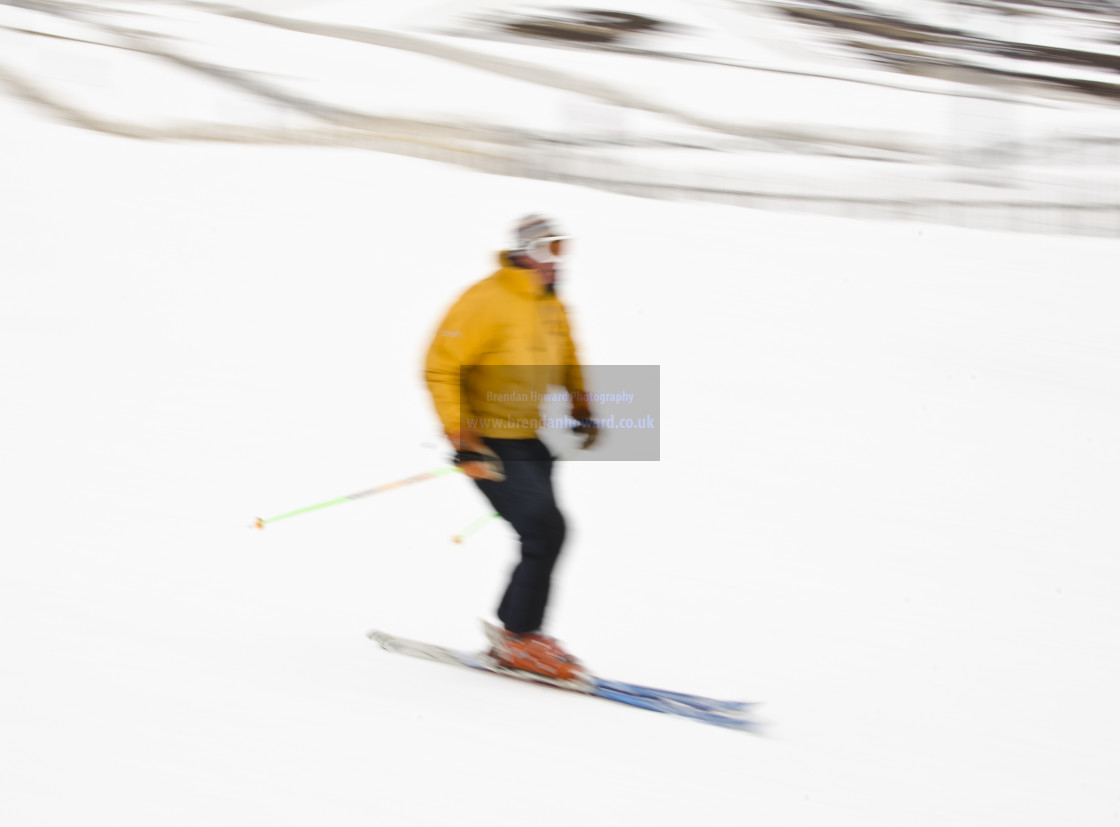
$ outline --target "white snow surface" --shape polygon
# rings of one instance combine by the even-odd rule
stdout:
[[[0,822],[8,827],[410,825],[1109,825],[1120,819],[1117,695],[1120,352],[1116,240],[995,233],[911,223],[876,223],[647,200],[357,150],[135,141],[58,124],[13,98],[0,98],[0,226],[5,227],[0,298],[0,389],[4,573],[0,581]],[[442,466],[447,456],[419,371],[433,327],[458,292],[489,272],[512,219],[531,210],[555,214],[576,240],[562,289],[587,363],[661,365],[661,461],[559,464],[556,483],[571,529],[548,626],[598,674],[696,692],[764,701],[765,734],[743,734],[384,653],[363,636],[370,627],[466,649],[482,645],[476,618],[490,617],[516,553],[512,532],[495,522],[459,546],[449,540],[489,508],[468,481],[453,475],[252,530],[252,521]]]

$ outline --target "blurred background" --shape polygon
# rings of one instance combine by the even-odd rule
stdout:
[[[651,0],[602,6],[477,0],[162,2],[151,0],[0,0],[0,581],[0,823],[5,827],[271,827],[663,825],[849,827],[1116,826],[1120,813],[1117,783],[1120,446],[1120,284],[1111,268],[1120,231],[1119,11],[1114,3],[880,0]],[[752,737],[382,653],[363,634],[369,628],[473,651],[505,585],[517,539],[468,481],[451,474],[256,530],[254,522],[448,466],[448,448],[421,376],[426,349],[454,296],[490,272],[516,218],[545,211],[574,237],[561,291],[586,365],[659,366],[658,462],[560,462],[555,477],[570,531],[548,627],[598,674],[717,697],[764,700],[769,737]]]
[[[0,90],[48,116],[88,129],[138,138],[348,147],[432,159],[504,175],[563,182],[642,196],[879,219],[908,219],[996,229],[1102,236],[1120,235],[1120,116],[1120,4],[1103,0],[647,0],[583,6],[477,0],[402,3],[253,0],[224,4],[179,0],[0,0]]]

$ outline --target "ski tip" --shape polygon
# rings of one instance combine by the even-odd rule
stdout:
[[[764,722],[748,719],[742,719],[736,720],[732,719],[729,723],[717,722],[712,722],[717,726],[734,731],[746,733],[758,736],[768,736],[768,730],[767,726]]]
[[[378,630],[371,630],[366,633],[367,637],[381,645],[382,647],[386,647],[387,642],[392,638],[392,636]]]

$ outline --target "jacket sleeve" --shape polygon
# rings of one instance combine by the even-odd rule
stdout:
[[[481,290],[473,289],[466,292],[450,309],[438,328],[427,353],[424,377],[438,415],[447,434],[460,430],[463,418],[472,413],[464,410],[461,387],[461,369],[477,364],[491,337],[491,322]]]
[[[570,325],[565,311],[563,317],[563,333],[564,337],[563,352],[563,363],[566,367],[564,379],[564,384],[573,402],[572,412],[578,419],[590,416],[590,409],[585,396],[585,387],[583,373],[577,349],[571,334]]]

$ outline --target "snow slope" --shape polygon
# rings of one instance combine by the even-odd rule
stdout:
[[[1117,496],[1120,337],[1114,322],[1116,242],[796,216],[646,200],[355,150],[125,140],[53,122],[21,101],[0,98],[0,226],[6,228],[0,294],[4,573],[0,581],[0,820],[6,825],[431,825],[462,824],[1107,825],[1120,814],[1116,758]],[[443,465],[446,455],[418,374],[428,335],[455,293],[487,273],[511,219],[531,209],[555,213],[578,239],[563,289],[588,363],[661,365],[661,462],[562,464],[557,479],[572,529],[550,627],[601,674],[699,692],[766,700],[767,735],[743,735],[384,654],[363,637],[369,627],[457,646],[480,645],[475,619],[490,614],[514,554],[510,532],[494,523],[460,546],[449,539],[487,509],[465,479],[448,477],[252,531],[252,520]]]

